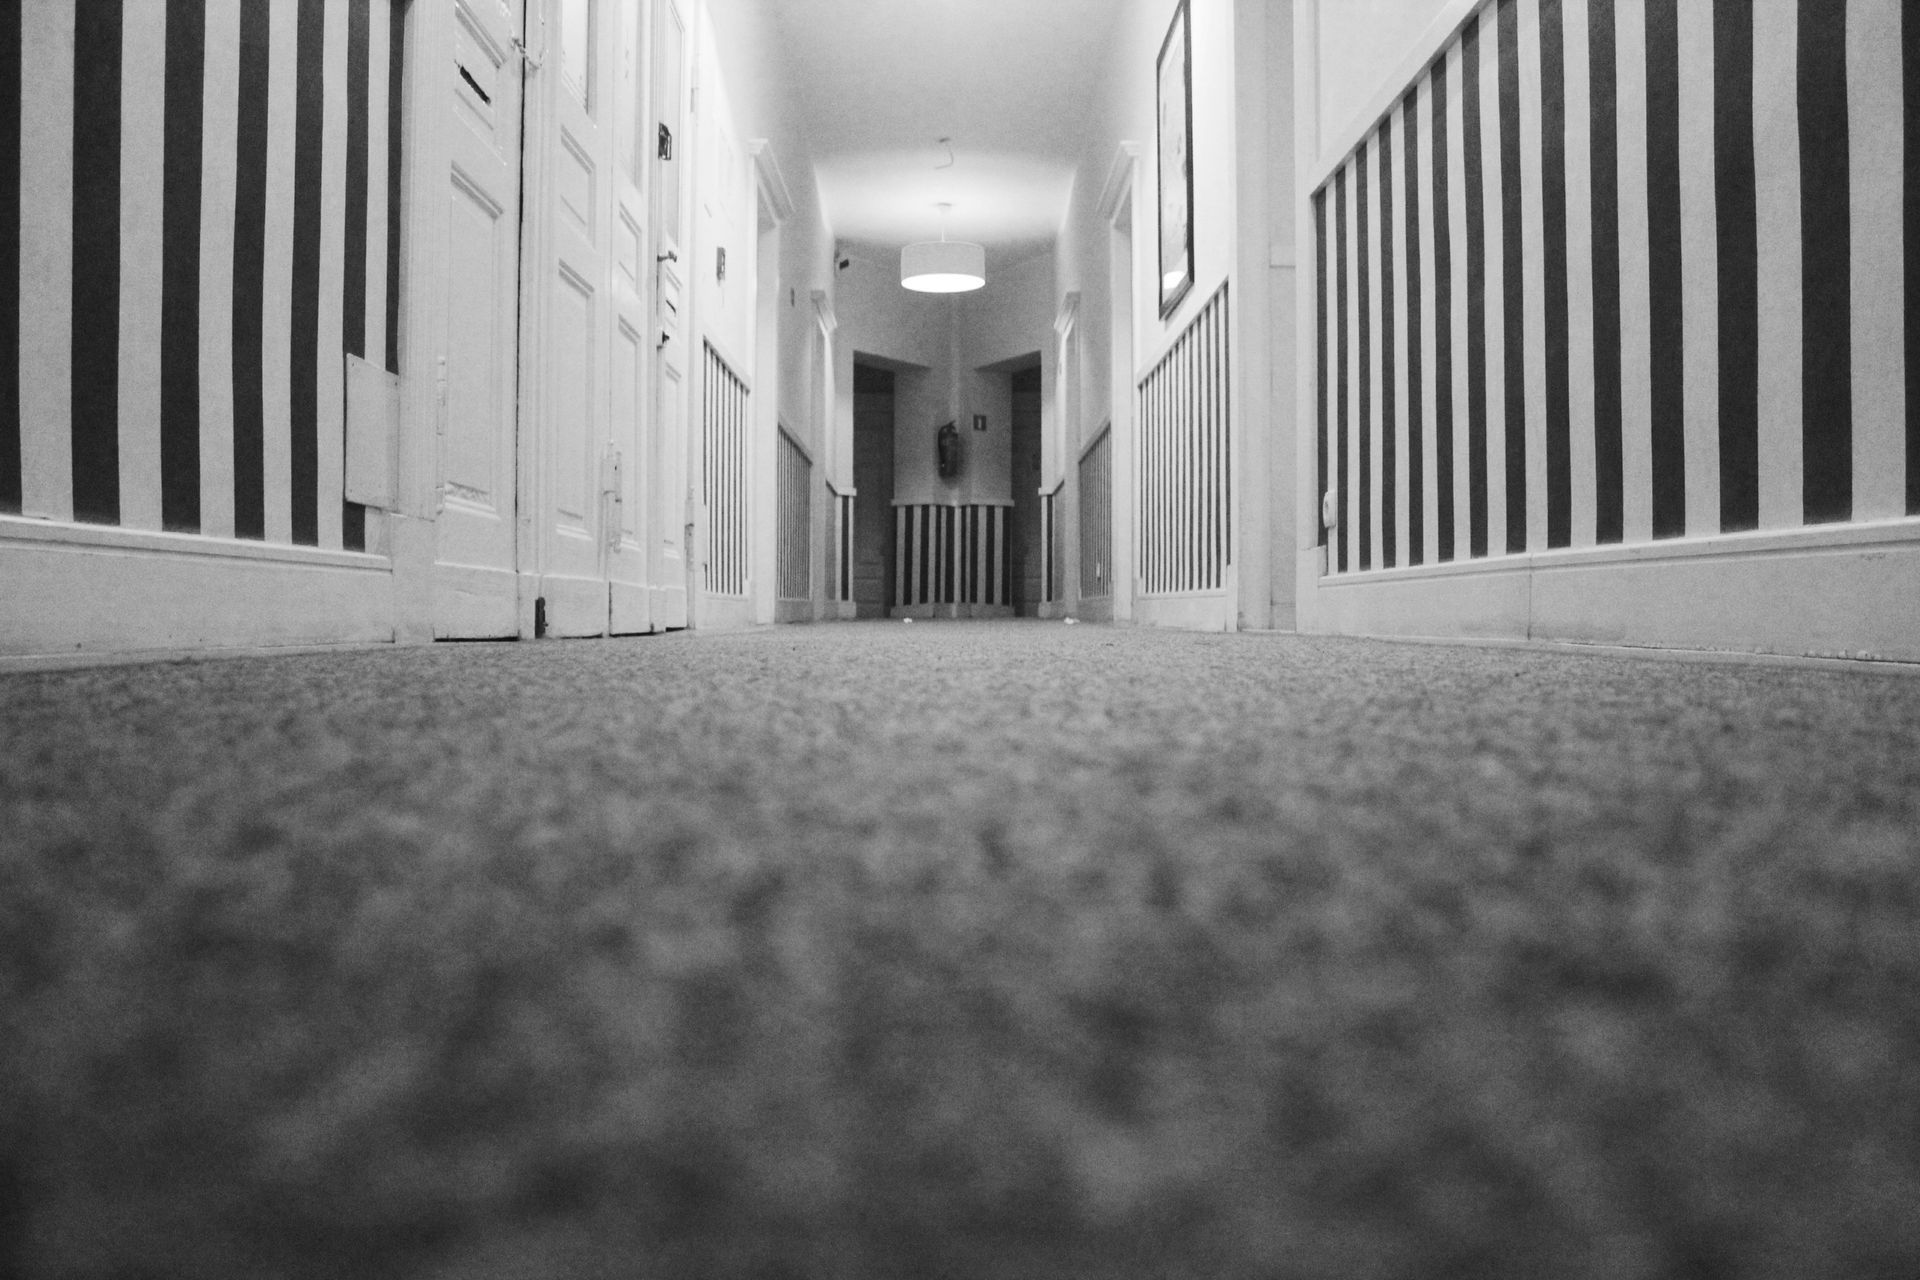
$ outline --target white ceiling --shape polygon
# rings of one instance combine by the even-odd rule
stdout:
[[[941,201],[952,204],[948,235],[985,244],[990,264],[1015,262],[1046,250],[1062,222],[1075,166],[1089,127],[1098,71],[1109,42],[1116,0],[766,0],[800,96],[822,198],[839,241],[884,254],[910,241],[939,238]],[[936,140],[951,137],[951,151]]]

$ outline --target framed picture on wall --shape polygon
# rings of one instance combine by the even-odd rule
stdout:
[[[1159,199],[1159,241],[1160,317],[1168,316],[1191,288],[1194,279],[1191,48],[1188,0],[1179,0],[1156,63],[1157,153]]]

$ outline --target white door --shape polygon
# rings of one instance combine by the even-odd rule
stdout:
[[[644,7],[641,0],[622,0],[617,54],[616,157],[611,171],[612,223],[611,447],[606,490],[610,633],[629,634],[655,630],[649,586],[649,542],[646,519],[652,465],[650,451],[654,406],[649,399],[650,345],[646,295],[653,274],[644,187],[653,141],[653,115],[648,96]]]
[[[605,634],[608,621],[607,559],[614,513],[609,492],[614,471],[612,436],[611,172],[613,167],[614,42],[602,24],[620,17],[609,0],[546,0],[546,47],[537,84],[538,159],[536,260],[527,274],[530,366],[524,395],[532,418],[539,576],[548,633],[572,636]]]
[[[686,627],[688,614],[688,554],[691,512],[687,478],[687,372],[689,333],[685,321],[688,305],[685,223],[689,55],[688,28],[678,0],[655,0],[652,46],[650,207],[653,231],[654,315],[648,334],[653,349],[655,410],[646,493],[651,621],[657,629]]]
[[[521,72],[514,44],[524,30],[523,0],[454,0],[450,60],[423,59],[423,66],[444,66],[444,78],[434,82],[442,109],[451,112],[447,182],[443,351],[438,357],[437,544],[432,593],[433,634],[445,638],[512,636],[520,631],[516,568],[516,337],[518,302],[521,117]]]

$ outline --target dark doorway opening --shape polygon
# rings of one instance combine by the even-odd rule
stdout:
[[[1010,597],[1016,616],[1036,616],[1043,592],[1041,530],[1042,378],[1038,363],[1011,374],[1012,404],[1010,440],[1012,454],[1010,476],[1013,505],[1009,513]]]
[[[856,362],[854,369],[854,505],[853,594],[857,618],[886,618],[895,595],[892,537],[894,483],[895,375],[889,370]]]

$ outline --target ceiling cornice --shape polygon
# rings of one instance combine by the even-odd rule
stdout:
[[[760,185],[776,222],[783,223],[791,218],[796,207],[789,187],[781,171],[769,140],[764,138],[749,140],[748,149],[754,161]]]
[[[1118,143],[1098,204],[1101,217],[1111,223],[1118,215],[1120,203],[1132,189],[1136,164],[1141,151],[1140,143],[1124,140]]]
[[[1059,310],[1053,324],[1054,332],[1063,339],[1072,328],[1076,321],[1081,299],[1080,291],[1068,291],[1064,296]]]

